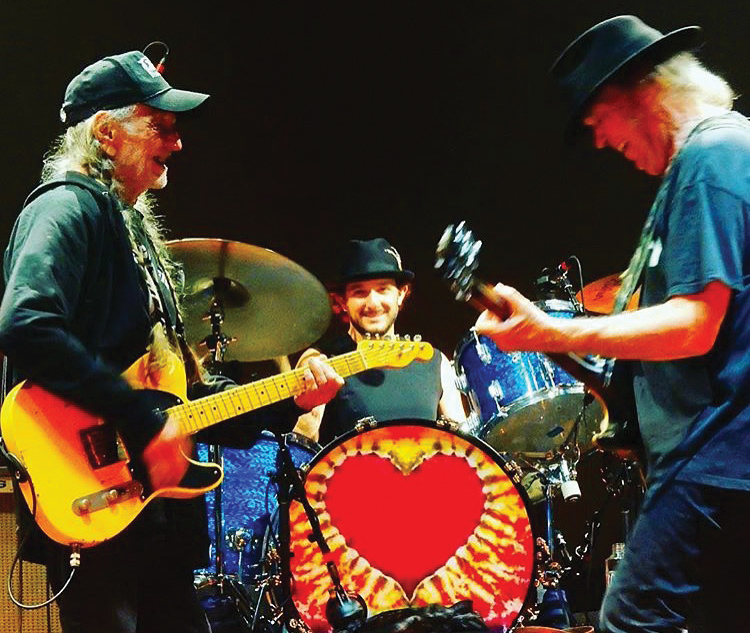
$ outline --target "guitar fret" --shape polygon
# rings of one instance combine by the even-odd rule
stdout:
[[[192,434],[223,421],[302,393],[305,387],[305,368],[298,368],[291,371],[273,376],[170,408],[165,412],[178,420],[183,433]],[[380,367],[392,364],[406,364],[414,358],[416,345],[404,347],[403,343],[396,341],[375,341],[370,344],[366,350],[360,349],[328,359],[334,370],[345,378],[373,367]],[[432,356],[432,347],[425,343],[418,343],[419,349],[424,351],[423,359]],[[403,359],[410,350],[412,358]]]

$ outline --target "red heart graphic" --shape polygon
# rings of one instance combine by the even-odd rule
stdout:
[[[357,550],[371,565],[398,582],[408,595],[412,594],[419,582],[443,566],[459,547],[465,544],[481,519],[485,502],[482,483],[474,469],[462,458],[456,455],[434,454],[408,474],[403,474],[387,459],[374,454],[353,454],[336,468],[336,476],[329,480],[324,501],[333,525],[347,541],[348,546]]]

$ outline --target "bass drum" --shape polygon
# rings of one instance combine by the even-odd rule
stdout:
[[[471,331],[459,342],[454,355],[454,363],[461,387],[468,399],[472,413],[469,430],[501,452],[517,453],[532,458],[550,457],[564,446],[574,445],[584,452],[593,448],[593,435],[598,431],[604,412],[601,402],[588,394],[584,385],[541,353],[529,352],[517,352],[507,353],[499,350],[491,338]],[[573,318],[576,314],[571,304],[561,300],[547,300],[536,304],[547,313],[558,318]]]
[[[480,439],[458,433],[444,422],[400,421],[357,428],[326,446],[310,464],[304,487],[332,553],[324,559],[316,542],[310,542],[311,527],[299,501],[291,505],[293,599],[302,618],[313,631],[331,631],[324,612],[332,585],[324,560],[333,560],[338,569],[344,589],[358,594],[366,601],[369,616],[397,609],[433,605],[449,606],[467,599],[490,627],[510,628],[530,603],[535,573],[535,538],[527,509],[528,501],[514,467]]]

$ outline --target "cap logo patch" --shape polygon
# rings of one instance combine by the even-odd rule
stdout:
[[[152,62],[147,57],[143,56],[138,60],[140,64],[143,68],[150,76],[157,79],[160,75],[156,68],[154,66]]]

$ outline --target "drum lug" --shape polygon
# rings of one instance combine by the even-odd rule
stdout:
[[[455,384],[457,389],[464,394],[468,393],[469,388],[468,381],[465,375],[456,373],[455,380]]]
[[[355,424],[354,428],[358,433],[363,431],[368,428],[373,428],[377,427],[378,423],[375,417],[371,416],[367,416],[358,420]]]
[[[454,433],[458,433],[460,428],[459,424],[455,421],[445,417],[441,416],[436,422],[436,426],[439,428],[444,428]]]
[[[492,362],[492,355],[490,350],[488,346],[483,342],[479,342],[477,345],[477,353],[480,360],[484,365],[490,365]]]
[[[498,404],[503,400],[504,396],[504,391],[501,385],[498,380],[493,380],[490,384],[488,388],[488,392],[492,398],[496,400]]]

